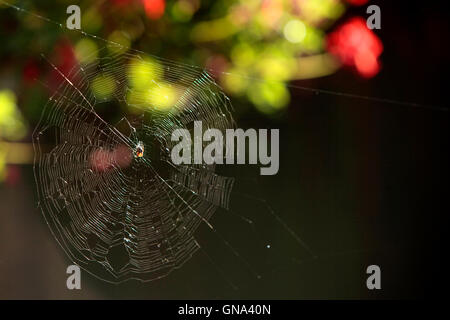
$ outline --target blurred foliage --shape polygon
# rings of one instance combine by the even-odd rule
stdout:
[[[4,139],[11,140],[20,140],[25,137],[27,130],[22,114],[17,107],[15,94],[10,90],[0,90],[0,183],[6,178],[9,146],[1,141]]]
[[[19,140],[23,138],[26,134],[26,129],[23,118],[21,113],[17,107],[16,102],[16,97],[14,93],[10,90],[1,90],[0,93],[0,136],[8,140]]]
[[[319,0],[124,0],[75,1],[70,0],[8,1],[26,11],[11,9],[0,2],[0,35],[3,43],[0,47],[0,88],[12,89],[0,93],[0,140],[21,140],[26,134],[24,118],[35,124],[48,97],[48,87],[54,86],[58,78],[47,59],[63,73],[68,72],[76,63],[87,64],[97,58],[99,48],[107,44],[103,41],[94,41],[95,37],[85,37],[84,32],[121,45],[108,47],[112,52],[124,52],[131,47],[155,55],[179,62],[206,67],[228,94],[234,98],[243,109],[252,105],[261,113],[268,116],[279,115],[290,103],[290,93],[286,84],[293,80],[316,78],[334,73],[342,64],[342,50],[333,49],[340,54],[328,53],[327,34],[332,33],[337,20],[345,13],[348,3],[360,5],[367,1]],[[149,73],[157,76],[158,66],[147,63],[143,66],[136,63],[129,71],[133,86],[136,90],[147,85]],[[162,84],[151,89],[147,101],[166,109],[177,97],[177,92]],[[81,9],[81,27],[83,32],[70,31],[63,27],[69,15],[65,11],[70,4],[78,4]],[[96,96],[105,98],[114,91],[114,81],[105,74],[92,82],[91,88]],[[23,114],[16,108],[16,95]],[[129,95],[130,102],[137,97]],[[2,158],[0,149],[0,174]]]

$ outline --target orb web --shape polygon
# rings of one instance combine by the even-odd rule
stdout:
[[[99,50],[89,62],[81,63],[65,74],[52,64],[60,82],[54,89],[33,135],[35,151],[35,176],[41,210],[54,236],[71,260],[98,278],[115,283],[134,278],[145,282],[163,277],[186,262],[199,247],[194,233],[202,222],[213,228],[208,221],[218,208],[227,208],[234,180],[215,173],[215,165],[172,165],[170,151],[176,142],[171,141],[172,131],[182,128],[192,130],[194,121],[202,121],[203,129],[214,128],[222,131],[234,127],[230,101],[207,72],[199,68],[172,62],[156,57],[130,53],[118,53],[109,47]],[[114,117],[118,110],[125,116],[118,119]]]

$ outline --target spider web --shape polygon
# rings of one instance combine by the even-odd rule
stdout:
[[[54,236],[70,258],[93,275],[109,282],[119,282],[133,278],[145,281],[157,279],[182,266],[200,247],[193,235],[202,222],[215,231],[209,220],[218,207],[227,209],[234,179],[216,174],[214,165],[172,165],[170,153],[174,143],[170,140],[173,130],[180,128],[193,128],[193,121],[202,121],[203,128],[215,128],[223,131],[234,126],[230,102],[208,73],[199,68],[178,64],[159,58],[130,53],[116,54],[104,47],[90,64],[77,66],[66,75],[53,66],[63,80],[49,100],[33,135],[35,150],[35,175],[42,212]],[[105,120],[115,103],[131,108],[134,115],[129,119],[125,117],[113,124]],[[135,151],[139,143],[144,146],[144,155],[136,158]],[[141,78],[145,79],[147,90],[133,85]],[[160,109],[155,101],[165,104],[164,110]],[[131,71],[137,65],[138,73]],[[149,92],[148,86],[155,89]]]
[[[105,43],[106,47],[85,58],[91,63],[78,65],[65,74],[46,59],[59,76],[59,85],[55,88],[50,84],[45,84],[53,93],[43,110],[41,118],[33,134],[35,153],[34,172],[38,190],[39,206],[52,233],[71,260],[97,278],[113,283],[134,279],[145,282],[165,277],[173,270],[181,267],[201,247],[193,235],[203,223],[246,268],[256,280],[262,277],[218,231],[209,221],[217,209],[224,209],[247,225],[260,243],[265,240],[264,247],[271,247],[256,228],[254,221],[229,208],[231,194],[241,197],[252,206],[260,204],[263,209],[296,244],[301,246],[312,260],[318,258],[289,225],[283,221],[263,198],[234,190],[235,178],[217,175],[215,165],[173,165],[169,157],[169,152],[174,143],[169,138],[174,129],[193,129],[193,123],[200,120],[204,129],[215,128],[223,132],[235,126],[230,102],[207,71],[199,67],[177,63],[133,49],[125,53],[116,53],[126,49],[122,45],[82,31],[71,30],[81,35]],[[233,289],[239,289],[204,249],[203,251],[210,263]],[[48,18],[7,3],[9,7],[65,29],[63,25]],[[111,115],[124,112],[124,108],[132,114],[115,120]],[[146,80],[144,88],[152,87],[157,90],[145,90],[134,82],[142,81],[143,76]],[[137,75],[130,71],[136,63],[144,67]],[[144,157],[136,157],[137,151],[141,145],[145,148]],[[255,188],[258,180],[252,177],[251,188]],[[239,176],[241,182],[247,178]]]

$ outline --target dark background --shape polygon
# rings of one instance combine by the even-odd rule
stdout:
[[[383,67],[379,75],[369,80],[359,79],[345,69],[325,78],[291,83],[301,86],[416,103],[410,106],[322,93],[291,87],[291,105],[283,116],[272,120],[250,111],[237,122],[240,127],[280,128],[280,172],[275,176],[258,178],[256,168],[232,167],[236,177],[250,177],[255,180],[238,179],[233,205],[238,213],[254,220],[259,234],[255,235],[242,220],[225,211],[218,211],[211,221],[263,278],[257,280],[240,260],[231,254],[220,240],[203,227],[198,232],[198,241],[204,247],[181,269],[175,271],[164,279],[143,284],[133,281],[118,285],[110,285],[82,272],[82,291],[67,291],[65,269],[70,263],[52,238],[37,207],[31,166],[22,166],[23,179],[15,186],[0,185],[0,297],[4,299],[19,298],[181,298],[268,298],[283,299],[316,298],[419,298],[435,294],[445,274],[446,239],[444,235],[447,197],[448,140],[447,84],[449,48],[449,27],[446,9],[435,2],[421,2],[377,1],[382,9],[382,28],[378,33],[384,44]],[[238,192],[252,193],[269,203],[279,217],[302,237],[318,258],[313,257],[293,239],[283,227],[277,223],[262,201],[244,199]],[[367,265],[379,264],[382,274],[382,291],[368,291],[365,285]],[[227,280],[240,287],[233,291]],[[211,257],[218,268],[211,264],[205,253]],[[427,106],[438,106],[446,110],[437,110]]]

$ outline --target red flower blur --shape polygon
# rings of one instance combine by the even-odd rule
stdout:
[[[165,0],[142,0],[145,10],[146,14],[150,19],[155,20],[161,18],[164,13],[165,7]]]
[[[30,85],[34,83],[37,79],[39,77],[40,71],[38,66],[35,60],[31,59],[29,59],[25,64],[24,68],[23,69],[23,78],[24,82],[26,85]]]
[[[78,64],[77,60],[75,56],[74,49],[71,44],[71,43],[66,40],[61,40],[56,44],[52,55],[49,59],[55,68],[52,67],[49,75],[49,88],[52,93],[57,90],[60,84],[66,81],[65,78],[66,76],[73,83],[77,83],[77,79],[70,75],[70,71]]]
[[[12,187],[17,185],[20,182],[21,178],[21,170],[19,166],[17,165],[8,165],[6,170],[7,174],[6,177],[5,182],[7,185]]]
[[[375,76],[380,71],[380,66],[379,57],[383,50],[383,46],[381,41],[371,30],[367,28],[365,20],[358,17],[356,18],[352,18],[329,35],[327,41],[328,51],[339,58],[343,64],[355,67],[359,74],[367,78]]]
[[[350,4],[358,6],[363,5],[367,3],[368,3],[369,0],[346,0],[346,2],[348,2]]]

